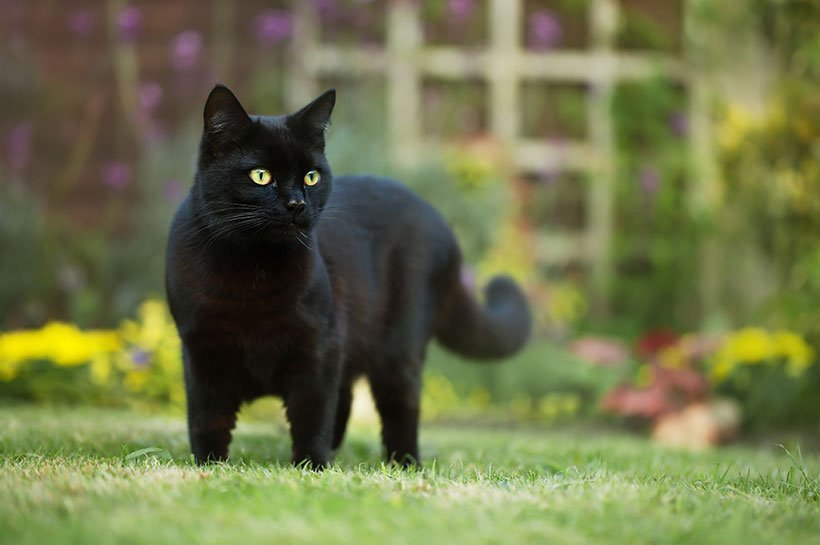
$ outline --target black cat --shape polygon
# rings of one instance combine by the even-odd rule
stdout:
[[[269,394],[283,398],[292,436],[293,462],[324,466],[343,439],[350,410],[352,385],[356,377],[367,376],[381,418],[383,442],[389,459],[406,465],[419,460],[417,437],[422,366],[431,336],[453,351],[473,358],[493,359],[511,355],[526,343],[531,321],[526,299],[516,284],[506,277],[495,278],[486,289],[486,307],[482,307],[460,281],[461,254],[451,229],[433,208],[397,182],[372,176],[333,177],[324,154],[325,132],[336,97],[331,89],[295,114],[273,117],[249,116],[229,89],[219,85],[211,91],[204,109],[204,127],[194,185],[174,217],[168,243],[166,281],[168,301],[182,341],[190,442],[197,462],[226,459],[239,404]]]

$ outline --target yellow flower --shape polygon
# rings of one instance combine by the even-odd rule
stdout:
[[[132,370],[127,373],[124,380],[125,387],[130,390],[136,392],[143,390],[149,378],[148,372],[139,370]]]
[[[812,349],[800,335],[786,331],[778,331],[773,334],[773,338],[776,352],[778,355],[786,360],[790,373],[797,375],[800,374],[813,363],[814,354]]]
[[[789,373],[797,376],[813,363],[814,351],[800,335],[787,331],[768,332],[760,328],[746,328],[725,337],[712,362],[710,377],[714,382],[719,383],[727,379],[739,365],[757,365],[765,363],[774,365],[785,361]]]
[[[170,338],[177,338],[175,327],[164,303],[158,300],[151,299],[141,304],[137,312],[138,320],[125,320],[120,327],[120,335],[130,344],[135,345],[147,351],[153,350]]]
[[[471,406],[477,408],[485,408],[489,406],[492,400],[491,396],[487,390],[483,388],[476,388],[471,391],[465,402]]]
[[[52,322],[37,330],[26,330],[10,332],[0,335],[0,374],[7,380],[16,376],[22,364],[29,361],[42,360],[50,361],[59,366],[69,367],[82,365],[101,355],[115,352],[121,349],[122,344],[116,332],[104,330],[82,331],[74,325],[60,322]]]
[[[97,355],[92,360],[90,364],[90,378],[93,383],[99,385],[105,385],[109,383],[112,373],[112,365],[111,358],[104,355]]]
[[[447,172],[455,181],[460,188],[468,190],[473,189],[479,189],[484,187],[491,183],[496,175],[496,166],[493,162],[490,156],[484,155],[478,153],[465,151],[454,151],[448,158],[446,166]]]
[[[520,418],[526,418],[530,416],[533,408],[531,398],[518,396],[509,401],[509,409],[512,414]]]
[[[775,357],[775,345],[770,334],[763,329],[750,327],[741,330],[728,336],[719,349],[717,359],[724,359],[747,364],[758,364]]]
[[[509,218],[502,227],[495,243],[482,261],[478,263],[477,267],[479,279],[484,280],[501,273],[506,274],[525,284],[537,275],[532,249],[528,243],[525,231],[510,218]]]
[[[560,405],[563,412],[567,415],[575,415],[578,411],[581,404],[581,400],[577,394],[568,393],[562,396],[561,397]]]
[[[587,309],[586,300],[581,291],[573,283],[567,282],[562,282],[554,285],[549,291],[548,312],[551,320],[559,324],[572,323],[580,319],[585,313]]]
[[[730,105],[727,110],[725,117],[718,131],[718,140],[721,147],[725,150],[730,152],[738,149],[747,138],[750,131],[754,128],[755,120],[748,110],[736,105]]]
[[[733,360],[719,359],[713,364],[709,377],[713,384],[718,384],[724,382],[732,373],[735,367]]]
[[[548,420],[553,420],[560,414],[561,408],[559,396],[552,394],[547,394],[539,400],[536,407],[536,411],[538,415]]]
[[[12,380],[18,376],[20,372],[20,368],[23,362],[12,360],[6,360],[0,359],[0,381],[7,382]]]
[[[425,375],[424,379],[423,396],[422,404],[425,418],[434,418],[439,414],[460,405],[460,401],[458,395],[450,382],[446,377],[439,375]]]

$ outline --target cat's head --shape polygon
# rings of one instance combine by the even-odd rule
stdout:
[[[290,241],[305,237],[315,225],[329,197],[332,184],[332,175],[324,153],[326,131],[335,102],[335,91],[330,89],[296,113],[278,116],[249,116],[234,94],[226,87],[218,85],[210,93],[204,109],[204,126],[200,149],[198,171],[193,193],[196,210],[215,236],[237,240],[253,240]]]

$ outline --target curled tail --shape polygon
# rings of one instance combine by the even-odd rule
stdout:
[[[436,339],[446,348],[464,356],[475,359],[500,359],[514,354],[525,345],[529,337],[532,319],[526,298],[522,290],[511,278],[504,276],[494,277],[486,288],[484,305],[463,285],[458,274],[451,282],[445,303],[440,311],[434,332]]]

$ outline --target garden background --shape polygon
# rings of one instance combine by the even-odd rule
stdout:
[[[163,297],[163,253],[170,217],[190,185],[205,95],[215,82],[227,83],[253,113],[279,113],[303,104],[327,86],[339,90],[328,151],[335,173],[370,171],[396,176],[436,204],[455,228],[469,262],[464,281],[480,285],[494,272],[510,272],[526,285],[537,319],[532,345],[509,363],[476,367],[434,348],[428,360],[422,416],[429,421],[611,424],[646,431],[668,443],[702,447],[745,434],[800,430],[816,448],[820,418],[820,94],[820,7],[813,1],[494,0],[122,1],[1,0],[0,5],[0,368],[0,399],[7,403],[85,404],[178,414],[183,406],[179,346]],[[246,409],[245,419],[282,418],[277,403],[267,402]],[[357,416],[373,418],[364,402]]]

